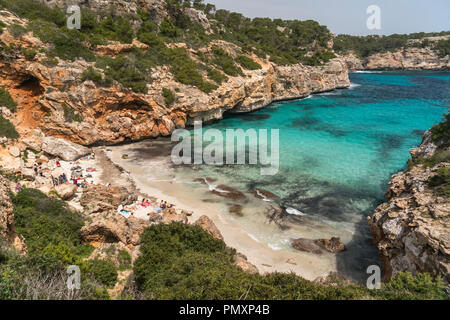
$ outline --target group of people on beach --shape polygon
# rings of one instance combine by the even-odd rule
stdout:
[[[159,207],[154,209],[153,213],[158,213],[166,209],[169,209],[174,207],[174,205],[172,204],[167,204],[167,201],[161,200]],[[151,215],[150,213],[147,215]]]

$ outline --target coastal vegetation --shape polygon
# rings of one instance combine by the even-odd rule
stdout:
[[[4,87],[0,87],[0,107],[4,107],[8,108],[11,112],[15,112],[16,110],[17,105],[16,103],[11,96],[8,90]]]
[[[440,56],[444,56],[450,53],[450,40],[441,40],[433,45],[427,39],[420,41],[422,39],[426,37],[441,36],[450,35],[449,30],[444,32],[436,33],[423,33],[401,34],[396,34],[385,36],[372,35],[366,36],[339,35],[334,38],[334,48],[336,52],[344,54],[348,53],[351,51],[361,58],[365,58],[373,54],[386,52],[389,51],[396,51],[402,48],[413,47],[420,47],[431,46],[433,50],[438,51]]]
[[[76,299],[109,299],[107,289],[114,287],[118,280],[118,271],[132,268],[133,274],[129,279],[121,298],[128,299],[335,299],[447,299],[443,284],[439,278],[433,278],[426,274],[411,275],[401,272],[388,283],[383,284],[381,290],[370,290],[363,286],[337,278],[329,278],[325,284],[308,281],[292,273],[251,274],[243,271],[234,264],[235,250],[226,246],[224,242],[214,238],[200,227],[179,223],[151,225],[141,235],[142,245],[138,259],[132,265],[131,256],[124,250],[119,250],[118,265],[107,259],[88,259],[94,248],[80,240],[80,230],[86,218],[70,210],[62,200],[51,198],[34,189],[24,189],[16,195],[11,195],[16,223],[16,231],[24,237],[28,250],[27,255],[21,255],[10,248],[3,239],[0,244],[0,299],[68,299],[65,270],[70,264],[79,266],[82,273],[82,289],[76,293]]]
[[[16,231],[24,237],[28,249],[26,255],[22,255],[7,246],[3,240],[0,249],[0,299],[64,299],[69,297],[59,296],[67,292],[66,277],[66,269],[70,264],[79,266],[83,275],[81,289],[77,297],[81,299],[109,299],[106,288],[114,284],[117,278],[117,271],[112,269],[110,262],[98,260],[86,260],[94,248],[82,243],[79,236],[80,230],[84,223],[81,215],[70,210],[64,201],[48,197],[38,190],[32,189],[24,189],[16,195],[11,195],[16,223]],[[48,279],[52,279],[49,284]]]
[[[218,84],[222,83],[225,79],[217,69],[231,76],[243,75],[241,67],[252,71],[262,67],[247,55],[253,53],[262,58],[269,58],[273,62],[283,65],[299,63],[318,65],[325,63],[335,56],[327,48],[331,35],[328,29],[311,20],[305,21],[260,18],[250,19],[238,13],[215,9],[213,5],[205,4],[201,1],[188,1],[166,0],[165,3],[168,14],[159,25],[148,11],[138,10],[138,14],[125,14],[113,6],[104,12],[96,12],[86,8],[82,9],[83,22],[80,30],[70,30],[65,26],[65,13],[56,6],[52,9],[36,0],[0,0],[0,7],[10,10],[19,16],[30,20],[27,26],[15,25],[10,27],[10,32],[23,34],[30,31],[50,46],[45,51],[47,57],[45,61],[54,64],[56,57],[71,61],[81,58],[89,62],[95,62],[96,67],[104,70],[105,78],[101,78],[91,67],[83,76],[84,80],[89,79],[101,85],[110,85],[113,79],[125,87],[139,93],[147,93],[146,83],[152,82],[151,73],[153,67],[167,65],[177,81],[183,84],[196,86],[207,94],[218,87],[206,79],[205,69],[209,79]],[[199,63],[194,60],[186,48],[168,48],[171,43],[185,42],[188,49],[196,49],[209,46],[211,41],[224,40],[236,44],[240,53],[235,60],[220,48],[214,47],[212,57]],[[95,51],[96,47],[112,41],[128,44],[135,38],[148,45],[150,49],[144,50],[136,47],[130,52],[113,58],[98,55]],[[203,11],[209,19],[210,30],[206,30],[204,25],[191,20],[186,12],[187,7]],[[36,52],[27,51],[25,55],[30,60],[34,59]]]
[[[14,126],[9,120],[0,115],[0,137],[5,137],[11,139],[15,139],[19,137],[19,135]]]
[[[402,273],[395,277],[380,290],[370,290],[362,286],[339,279],[333,279],[327,286],[308,281],[294,274],[274,273],[268,275],[250,274],[243,271],[233,264],[235,249],[228,248],[223,241],[215,239],[198,226],[192,226],[179,223],[173,223],[169,225],[162,224],[151,226],[141,236],[142,241],[141,254],[134,264],[134,272],[137,289],[144,298],[151,299],[313,299],[444,299],[446,296],[442,282],[427,275],[420,275],[416,277]]]

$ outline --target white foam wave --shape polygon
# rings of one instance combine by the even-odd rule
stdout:
[[[289,207],[285,209],[288,214],[300,216],[306,216],[306,214],[296,209]]]

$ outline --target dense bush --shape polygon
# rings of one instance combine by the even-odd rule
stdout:
[[[392,298],[397,299],[405,297],[409,299],[440,299],[445,298],[442,283],[427,276],[421,276],[417,278],[403,275],[393,279],[392,284],[384,285],[381,290],[370,291],[364,287],[352,284],[347,284],[337,279],[333,280],[334,285],[325,286],[314,283],[292,274],[273,273],[265,276],[245,273],[233,264],[234,250],[227,248],[223,242],[215,239],[199,227],[176,223],[169,225],[154,225],[147,229],[141,236],[142,242],[141,253],[134,265],[134,270],[137,289],[144,294],[144,298],[161,299],[341,299],[385,299]]]
[[[166,106],[168,106],[172,105],[175,100],[175,97],[173,93],[170,89],[164,88],[162,90],[162,94],[164,98]]]
[[[442,32],[440,33],[424,33],[402,34],[395,34],[387,36],[379,36],[375,35],[363,37],[362,36],[338,35],[334,40],[334,48],[337,52],[346,53],[350,51],[354,51],[359,56],[363,58],[367,57],[373,54],[389,51],[394,51],[404,47],[414,46],[414,44],[409,43],[408,40],[419,39],[430,36],[448,35],[450,32]],[[436,46],[432,48],[438,51],[441,56],[444,56],[450,53],[450,40],[441,40]],[[421,41],[418,45],[422,47],[429,44],[429,43]]]
[[[431,130],[433,140],[440,143],[441,145],[442,143],[444,147],[446,147],[450,145],[450,113],[447,113],[443,121],[439,124],[432,127]]]
[[[8,108],[10,111],[15,112],[16,110],[17,105],[15,101],[12,98],[8,90],[4,87],[0,87],[0,106]]]
[[[93,247],[82,244],[79,236],[80,230],[84,223],[80,214],[71,211],[63,201],[48,197],[40,191],[33,189],[24,189],[15,196],[11,195],[14,208],[16,231],[25,238],[28,251],[26,256],[20,255],[11,250],[0,247],[0,299],[70,299],[67,289],[66,280],[67,276],[65,268],[70,265],[76,265],[80,267],[82,274],[82,281],[81,290],[76,292],[75,299],[109,299],[108,294],[103,286],[113,286],[117,280],[117,272],[113,263],[98,260],[90,261],[85,259],[92,253]]]
[[[14,126],[8,119],[5,119],[1,114],[0,117],[0,137],[7,137],[5,138],[15,139],[19,137],[19,135]]]
[[[252,59],[246,56],[242,55],[241,55],[236,58],[236,59],[239,64],[246,69],[251,70],[257,70],[262,68],[260,64],[256,62]]]
[[[227,74],[231,76],[235,76],[242,75],[242,71],[239,67],[235,65],[233,58],[229,55],[221,48],[217,47],[213,47],[213,52],[214,56],[213,63],[216,65],[220,68]]]
[[[436,175],[430,178],[428,181],[429,186],[435,188],[435,193],[442,196],[450,197],[450,167],[445,167],[447,168],[442,168],[438,170]]]
[[[450,54],[450,39],[446,39],[448,40],[442,40],[438,41],[435,47],[435,50],[437,50],[440,57],[444,57]]]
[[[219,71],[215,69],[208,69],[207,75],[208,73],[208,78],[212,80],[218,84],[219,85],[220,85],[225,81],[228,79],[227,76],[224,75]]]
[[[25,237],[29,251],[41,250],[49,244],[57,245],[61,242],[71,248],[81,245],[79,234],[80,229],[83,225],[83,221],[80,215],[69,210],[65,202],[57,199],[50,198],[38,190],[34,189],[24,189],[12,198],[16,223],[16,230]]]
[[[108,287],[113,287],[117,281],[118,275],[115,266],[111,261],[95,259],[92,262],[91,270],[95,279],[104,285]]]

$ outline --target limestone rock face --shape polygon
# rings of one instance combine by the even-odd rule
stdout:
[[[405,69],[412,70],[416,69],[437,70],[441,69],[446,70],[450,69],[450,55],[442,58],[438,56],[438,53],[429,48],[407,48],[402,50],[394,52],[381,53],[373,55],[367,58],[364,63],[366,69]]]
[[[15,230],[15,226],[13,210],[13,205],[10,198],[9,194],[9,190],[7,186],[9,184],[5,178],[0,175],[0,236],[15,247],[18,250],[22,252],[26,252],[26,247],[25,242],[23,237],[17,234]]]
[[[205,215],[202,215],[194,224],[199,226],[207,232],[213,237],[216,239],[222,240],[223,241],[224,240],[222,235],[220,231],[211,219]]]
[[[133,217],[128,218],[128,219],[121,215],[116,213],[98,213],[90,216],[86,221],[85,225],[81,230],[80,236],[84,241],[96,243],[115,243],[120,242],[125,245],[136,246],[140,244],[140,234],[149,226],[149,222],[144,220]]]
[[[264,107],[274,101],[305,97],[311,94],[350,86],[346,64],[342,58],[333,59],[323,66],[312,67],[299,64],[288,66],[280,66],[255,56],[250,56],[263,67],[259,70],[244,70],[242,76],[230,77],[215,90],[208,94],[195,87],[178,83],[167,66],[158,66],[151,70],[152,82],[147,84],[148,93],[135,93],[115,82],[109,87],[100,86],[89,80],[83,81],[83,72],[95,64],[78,59],[72,62],[57,59],[57,66],[48,66],[45,62],[45,55],[39,53],[33,61],[29,61],[18,51],[13,58],[0,61],[0,85],[4,85],[11,93],[18,104],[17,114],[11,114],[8,118],[15,126],[20,135],[27,138],[34,130],[39,129],[45,136],[68,140],[80,145],[91,145],[97,143],[115,143],[169,135],[176,129],[192,125],[196,120],[209,121],[221,119],[225,112],[250,112]],[[115,1],[117,9],[132,13],[137,5],[148,9],[159,6],[162,2],[154,0]],[[235,57],[240,53],[240,49],[232,43],[216,40],[198,51],[212,52],[212,46],[219,46]],[[130,49],[130,45],[112,43],[97,47],[99,53],[113,56]],[[44,137],[43,146],[46,152],[57,155],[68,147]],[[39,39],[30,34],[26,43],[22,38],[10,39],[13,45],[21,43],[23,47],[41,48],[36,44]],[[163,88],[171,89],[175,96],[175,101],[170,107],[166,107],[162,93]],[[60,155],[72,159],[87,151],[71,147],[76,152],[66,151]],[[68,121],[66,117],[67,109],[79,116],[77,121]],[[94,9],[110,1],[87,1]],[[198,59],[193,49],[187,49],[192,59]],[[61,6],[65,1],[52,0],[53,5]],[[85,6],[86,1],[73,1]],[[158,9],[157,14],[168,14]],[[139,46],[143,45],[135,41],[134,45]],[[105,73],[100,69],[95,69],[100,73]],[[27,84],[26,88],[22,87],[23,82]]]
[[[90,149],[74,143],[69,141],[53,137],[45,137],[42,142],[41,149],[45,152],[53,156],[59,157],[63,160],[68,161],[74,161],[90,153]]]
[[[415,165],[409,170],[393,175],[391,178],[386,196],[387,201],[378,207],[372,216],[367,219],[376,244],[379,250],[379,256],[384,265],[387,279],[401,271],[408,271],[414,274],[421,272],[427,272],[435,276],[439,275],[449,284],[450,282],[450,201],[448,197],[439,196],[435,194],[428,184],[428,180],[441,168],[450,167],[450,162],[442,162],[427,169],[421,165]],[[419,148],[411,150],[412,157],[430,157],[437,148],[426,133],[422,144]]]

